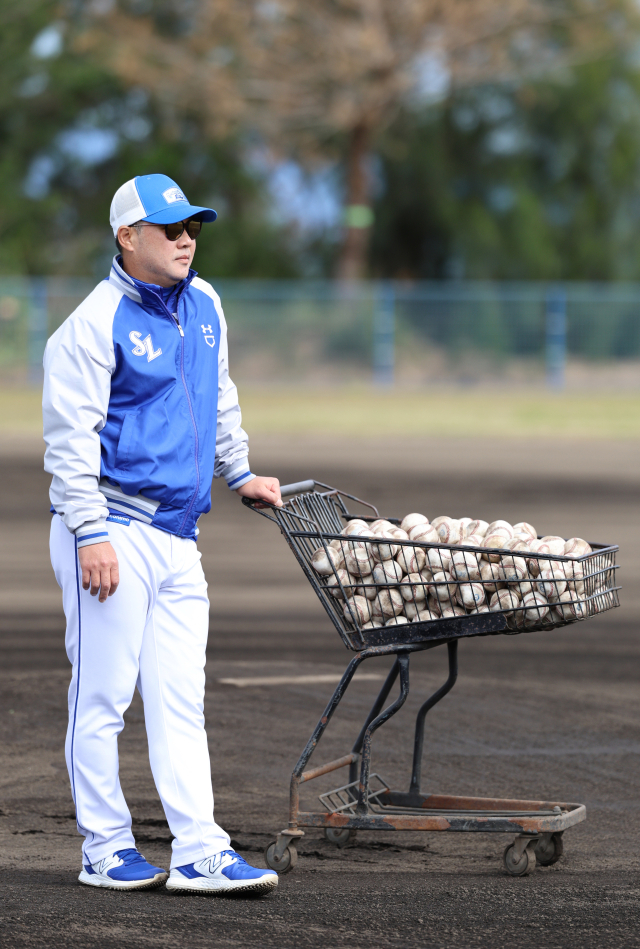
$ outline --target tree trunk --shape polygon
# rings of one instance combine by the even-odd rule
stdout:
[[[350,133],[347,157],[345,225],[345,234],[337,269],[338,278],[344,280],[354,280],[363,278],[366,273],[369,242],[373,216],[371,208],[370,188],[371,184],[366,164],[370,141],[370,130],[366,124],[362,123],[353,128]]]

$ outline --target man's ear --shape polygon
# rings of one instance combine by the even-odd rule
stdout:
[[[123,226],[118,229],[117,239],[122,249],[131,252],[135,249],[132,242],[132,237],[135,229],[133,226]]]

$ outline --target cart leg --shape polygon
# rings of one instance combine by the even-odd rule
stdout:
[[[352,659],[310,738],[292,773],[290,785],[290,800],[289,827],[293,829],[297,828],[297,820],[299,801],[299,788],[301,775],[306,766],[340,702],[358,667],[364,659],[368,658],[367,653],[363,652],[358,654]]]
[[[401,691],[397,700],[369,724],[365,731],[362,749],[362,753],[358,799],[356,810],[358,814],[366,814],[368,809],[368,796],[372,733],[392,717],[403,705],[409,693],[409,668],[410,654],[398,655],[397,662],[399,666]]]
[[[418,713],[416,721],[413,762],[410,792],[420,793],[421,777],[421,771],[423,751],[425,722],[427,713],[452,689],[456,681],[458,672],[457,654],[458,640],[448,642],[449,677],[443,686],[439,689],[423,704]]]
[[[366,731],[371,723],[380,713],[400,672],[400,666],[397,655],[395,661],[366,720],[352,749],[353,754],[360,755],[362,748]],[[351,763],[349,773],[349,783],[354,783],[358,778],[359,764],[358,760]]]

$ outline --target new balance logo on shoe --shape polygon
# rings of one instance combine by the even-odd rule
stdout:
[[[143,340],[141,340],[142,333],[133,331],[129,335],[130,341],[136,344],[132,352],[135,356],[147,356],[148,363],[163,353],[161,349],[154,350],[150,334]]]

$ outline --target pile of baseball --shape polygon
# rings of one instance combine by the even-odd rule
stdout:
[[[469,518],[436,517],[431,523],[423,514],[411,513],[398,526],[382,518],[369,523],[357,518],[350,520],[338,538],[317,549],[312,557],[312,567],[325,580],[327,592],[342,602],[346,621],[363,629],[415,622],[424,622],[495,611],[504,613],[511,628],[550,626],[583,618],[590,612],[585,595],[585,565],[577,560],[593,550],[582,538],[565,539],[551,534],[538,539],[536,529],[525,521],[512,525],[502,519],[490,523]],[[546,560],[537,555],[569,556],[570,561]],[[411,546],[410,541],[423,545],[435,544],[439,547]]]

